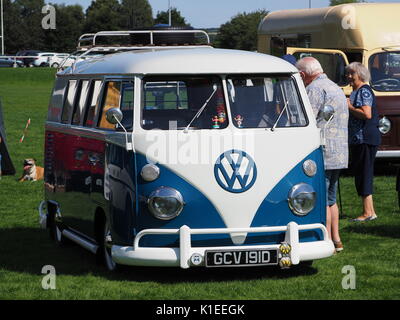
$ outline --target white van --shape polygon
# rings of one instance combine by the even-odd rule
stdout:
[[[278,265],[284,268],[331,256],[335,252],[325,227],[326,211],[326,197],[323,159],[320,133],[297,69],[283,60],[268,55],[241,51],[198,47],[163,50],[139,50],[108,55],[99,59],[77,63],[74,68],[58,73],[49,107],[46,125],[45,166],[45,200],[40,210],[42,226],[47,227],[56,242],[61,243],[67,239],[74,241],[103,259],[108,269],[113,270],[119,265],[146,266],[196,267],[269,266]]]

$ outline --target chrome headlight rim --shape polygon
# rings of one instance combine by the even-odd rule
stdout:
[[[316,200],[316,193],[313,187],[310,185],[306,183],[299,183],[292,187],[288,195],[288,201],[289,207],[291,210],[295,215],[303,217],[307,215],[315,208]],[[304,194],[307,194],[312,195],[312,200],[311,198],[312,203],[310,207],[306,209],[303,208],[299,208],[295,201],[299,196]]]
[[[388,134],[386,133],[390,132],[391,128],[392,125],[390,120],[385,116],[379,120],[379,124],[378,127],[381,134]]]
[[[183,197],[179,191],[171,187],[161,186],[152,192],[149,196],[147,202],[149,211],[155,218],[166,221],[171,220],[179,216],[183,209],[185,204]],[[178,205],[175,211],[171,213],[165,214],[167,213],[162,213],[158,211],[154,204],[157,198],[171,198],[176,200]]]

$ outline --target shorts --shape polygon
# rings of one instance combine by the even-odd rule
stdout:
[[[341,169],[335,169],[331,170],[325,170],[327,197],[327,206],[332,206],[337,203],[336,202],[336,197],[338,180],[339,178]]]

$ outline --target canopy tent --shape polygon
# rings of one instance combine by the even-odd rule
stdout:
[[[1,163],[1,169],[2,175],[14,175],[16,172],[8,151],[6,140],[6,136],[4,123],[3,119],[2,106],[1,99],[0,101],[0,135],[1,141],[0,145]]]

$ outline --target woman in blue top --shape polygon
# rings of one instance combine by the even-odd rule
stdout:
[[[378,147],[381,142],[381,135],[378,128],[379,122],[375,96],[368,83],[370,79],[370,74],[367,68],[358,62],[353,62],[346,67],[346,71],[348,80],[353,89],[353,91],[348,100],[349,116],[349,124],[348,128],[349,134],[349,143],[351,158],[351,167],[353,168],[355,177],[355,183],[358,195],[362,197],[363,203],[363,213],[354,221],[369,221],[377,218],[374,208],[372,195],[373,193],[373,182],[374,162]]]

